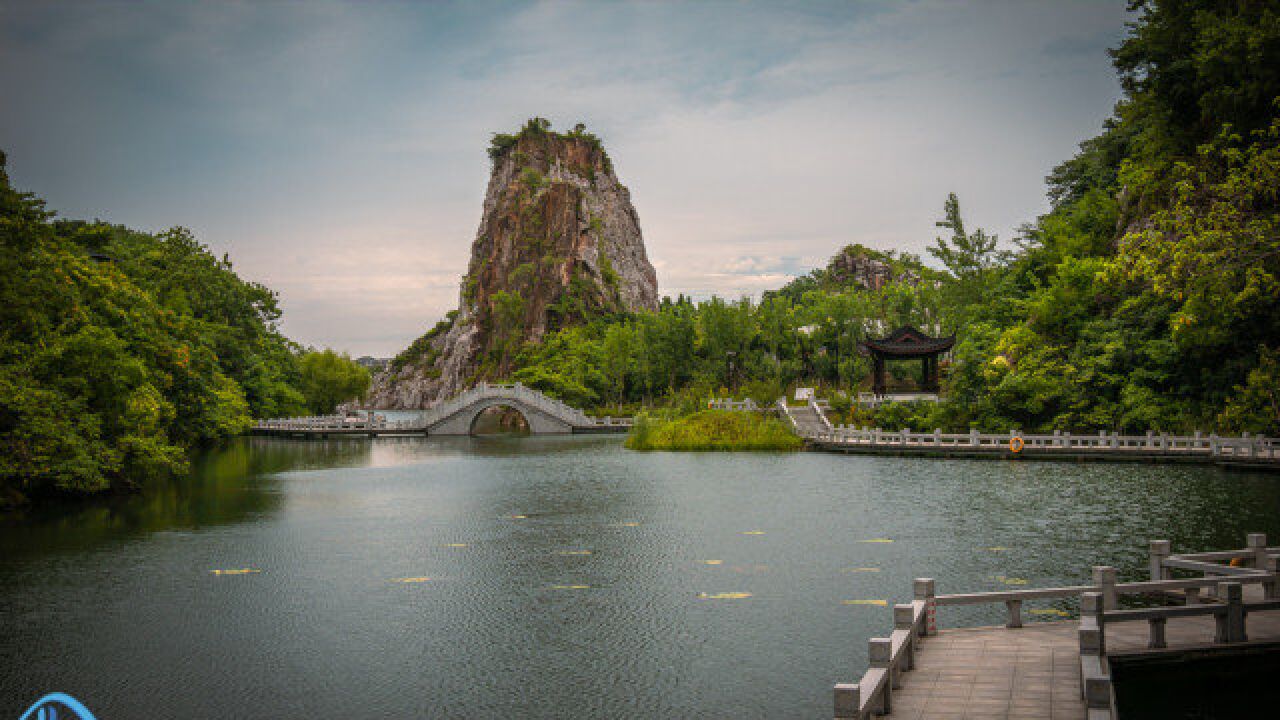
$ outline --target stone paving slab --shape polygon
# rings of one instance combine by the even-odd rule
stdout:
[[[938,635],[923,640],[917,653],[916,669],[901,675],[902,687],[894,691],[891,718],[905,720],[1082,720],[1087,716],[1080,692],[1077,620],[1028,624],[1022,628],[989,627],[940,630]],[[1170,619],[1166,633],[1169,646],[1201,645],[1213,642],[1214,620],[1208,617]],[[1108,654],[1146,652],[1148,633],[1147,622],[1125,622],[1107,626]],[[1247,628],[1250,640],[1280,639],[1280,611],[1250,613]]]

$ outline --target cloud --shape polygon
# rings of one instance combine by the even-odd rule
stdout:
[[[479,218],[488,169],[484,148],[490,132],[512,129],[534,114],[550,118],[559,128],[583,121],[606,142],[622,181],[630,187],[663,293],[755,295],[810,269],[850,242],[923,253],[947,192],[958,192],[969,223],[1010,237],[1014,228],[1045,209],[1042,178],[1099,127],[1119,93],[1104,49],[1123,33],[1124,3],[989,2],[974,5],[936,2],[380,4],[0,4],[0,92],[9,101],[0,123],[13,178],[69,217],[100,217],[148,230],[186,224],[219,253],[230,252],[240,272],[280,291],[287,331],[301,342],[378,355],[393,354],[454,306]]]

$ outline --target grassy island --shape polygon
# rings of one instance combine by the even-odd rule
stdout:
[[[672,420],[663,420],[640,415],[626,441],[626,447],[633,450],[704,451],[792,451],[800,449],[803,443],[787,426],[777,419],[752,413],[717,410],[706,410]]]

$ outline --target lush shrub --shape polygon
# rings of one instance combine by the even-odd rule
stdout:
[[[705,410],[674,420],[660,421],[641,414],[626,441],[627,448],[637,450],[712,451],[788,451],[801,449],[803,441],[778,419],[753,413],[712,410]]]

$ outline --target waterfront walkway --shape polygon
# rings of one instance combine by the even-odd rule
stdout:
[[[958,433],[897,431],[832,425],[825,419],[821,402],[811,402],[802,412],[822,419],[797,423],[793,418],[793,425],[811,449],[840,453],[978,458],[1196,463],[1280,471],[1280,439],[1245,433],[1237,438],[1198,433],[1185,436],[1151,432],[1141,435],[1124,435],[1102,431],[1096,434],[1078,435],[1070,433],[1034,434],[1013,430],[1007,433]],[[798,416],[797,409],[790,408],[791,416]]]
[[[917,649],[915,670],[901,674],[901,688],[894,691],[891,718],[906,720],[958,720],[971,718],[1017,720],[1083,720],[1088,717],[1080,683],[1078,621],[1034,623],[1022,628],[988,627],[941,630],[936,636],[924,639]],[[1167,630],[1168,654],[1189,655],[1195,650],[1212,652],[1216,625],[1211,617],[1199,617],[1169,624]],[[1157,653],[1149,649],[1147,624],[1124,623],[1107,632],[1107,657],[1113,665],[1131,657],[1147,657]],[[1280,641],[1280,609],[1250,613],[1248,627],[1249,647]]]
[[[1192,659],[1219,657],[1248,657],[1280,651],[1280,602],[1277,598],[1277,547],[1267,547],[1265,536],[1251,533],[1245,549],[1174,555],[1163,540],[1150,542],[1150,581],[1117,583],[1114,567],[1094,567],[1092,585],[937,596],[933,579],[915,580],[913,603],[894,605],[894,629],[889,637],[869,640],[869,668],[859,682],[835,685],[834,714],[838,720],[866,720],[878,714],[908,720],[958,720],[966,718],[1115,720],[1117,694],[1112,682],[1112,668],[1130,663],[1176,663]],[[937,630],[937,607],[1002,602],[1009,612],[1007,626]],[[1079,597],[1081,619],[1022,625],[1022,604],[1028,601]],[[1119,610],[1119,596],[1145,596],[1153,606]],[[1173,570],[1199,572],[1199,577],[1173,579]],[[1231,691],[1266,693],[1261,687]]]

